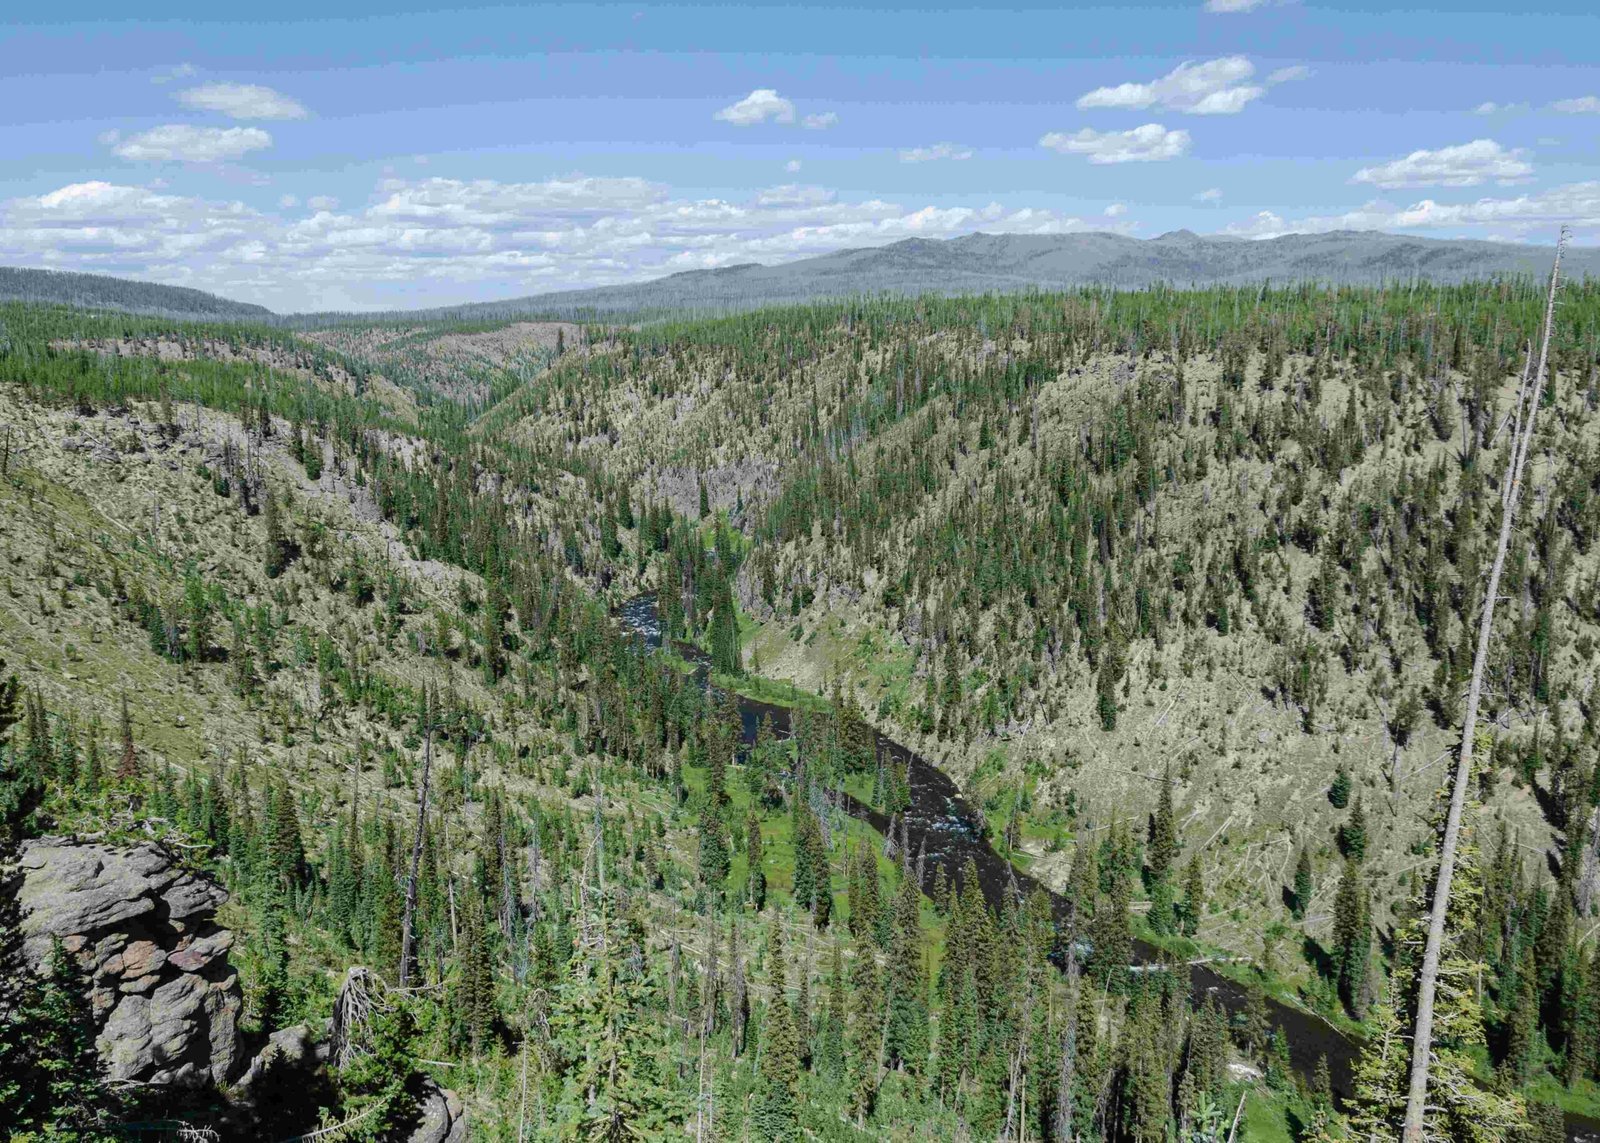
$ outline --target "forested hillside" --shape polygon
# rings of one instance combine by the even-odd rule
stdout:
[[[273,316],[265,307],[231,300],[198,290],[93,274],[0,266],[0,299],[46,304],[53,303],[192,318],[261,320]]]
[[[1410,1015],[1443,803],[1501,510],[1517,393],[1545,305],[1538,285],[1114,291],[836,303],[645,328],[360,326],[312,337],[21,305],[0,306],[0,650],[18,681],[0,715],[0,844],[49,831],[162,840],[227,883],[252,1034],[325,1020],[352,965],[381,981],[360,1050],[327,1064],[326,1085],[262,1128],[270,1138],[339,1122],[349,1137],[402,1137],[424,1073],[463,1095],[476,1138],[953,1138],[1167,1140],[1387,1138],[1397,1136]],[[1595,700],[1600,462],[1600,287],[1563,293],[1517,529],[1500,592],[1437,1037],[1435,1138],[1561,1139],[1562,1112],[1599,1106],[1600,962],[1594,954],[1600,719]],[[224,1122],[216,1099],[108,1090],[49,1005],[60,980],[31,981],[0,942],[0,1014],[15,1032],[14,1074],[71,1079],[0,1087],[0,1119],[100,1136],[133,1117]],[[947,770],[981,819],[960,827],[1015,865],[1021,879],[989,886],[911,837],[916,774],[874,728]],[[793,707],[792,734],[741,725],[741,694]],[[666,644],[652,652],[616,612],[651,594]],[[1230,990],[1196,991],[1183,961],[1208,961]],[[1288,1042],[1288,1028],[1318,1028],[1316,1050]]]

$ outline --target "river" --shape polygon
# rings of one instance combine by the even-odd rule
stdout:
[[[983,890],[992,907],[1002,905],[1010,891],[1028,895],[1037,887],[1047,892],[1058,919],[1066,913],[1066,900],[997,853],[989,842],[981,813],[967,803],[955,782],[934,764],[895,741],[875,731],[877,751],[884,759],[905,763],[911,803],[904,815],[912,853],[925,851],[924,889],[929,891],[941,866],[952,884],[971,859]],[[1341,1098],[1351,1094],[1354,1062],[1360,1046],[1319,1015],[1268,996],[1268,1009],[1271,1026],[1283,1029],[1294,1068],[1309,1078],[1321,1057],[1327,1058],[1332,1085]],[[1246,989],[1202,963],[1189,966],[1193,996],[1212,996],[1230,1013],[1241,1011],[1246,1001]],[[642,595],[626,601],[617,612],[622,625],[653,649],[661,647],[664,638],[653,595]],[[767,717],[780,737],[790,733],[790,708],[738,695],[743,742],[752,743],[761,720]],[[1566,1137],[1573,1143],[1600,1143],[1600,1122],[1569,1114]],[[885,814],[845,794],[841,808],[882,833],[889,828]],[[704,682],[709,674],[709,657],[692,645],[674,641],[673,652],[696,665],[698,677]],[[1143,963],[1160,961],[1158,950],[1139,942],[1135,954]]]

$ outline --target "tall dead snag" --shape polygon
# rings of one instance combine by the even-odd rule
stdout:
[[[1548,359],[1562,255],[1568,237],[1564,228],[1558,244],[1550,279],[1540,353],[1531,377],[1525,369],[1515,411],[1515,429],[1511,442],[1502,492],[1503,509],[1496,553],[1486,585],[1479,632],[1464,716],[1460,749],[1440,853],[1440,858],[1420,974],[1410,1076],[1403,1130],[1403,1143],[1423,1143],[1436,988],[1458,841],[1471,770],[1482,685],[1489,652],[1496,599],[1518,505],[1524,469],[1534,430]]]
[[[413,928],[421,850],[423,846],[431,763],[431,747],[435,717],[434,706],[437,700],[425,684],[422,699],[421,718],[424,741],[424,761],[419,790],[417,819],[407,881],[401,939],[401,959],[399,973],[399,986],[403,988],[407,986],[413,959],[414,934]]]

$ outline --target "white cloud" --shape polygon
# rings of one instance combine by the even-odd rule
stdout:
[[[1321,233],[1345,229],[1376,230],[1445,229],[1461,233],[1488,227],[1501,238],[1553,237],[1562,224],[1585,228],[1600,227],[1600,180],[1560,186],[1544,192],[1512,198],[1482,198],[1470,203],[1444,204],[1426,198],[1404,208],[1377,199],[1358,209],[1335,216],[1315,216],[1290,220],[1266,210],[1246,222],[1228,225],[1223,232],[1246,237],[1267,238],[1289,233]]]
[[[806,130],[821,130],[830,128],[838,124],[838,115],[832,111],[806,115],[801,123]]]
[[[1313,73],[1311,68],[1305,65],[1291,65],[1273,71],[1267,76],[1266,81],[1268,85],[1275,85],[1290,82],[1303,80],[1311,77]]]
[[[425,282],[439,298],[486,297],[636,280],[681,269],[753,261],[783,261],[852,246],[880,245],[914,236],[945,238],[973,232],[1049,234],[1087,228],[1084,220],[1049,210],[988,205],[927,206],[874,199],[846,200],[823,188],[798,184],[772,187],[739,200],[682,198],[644,179],[570,176],[533,183],[436,179],[381,181],[369,205],[345,210],[307,198],[313,212],[260,213],[236,202],[216,202],[101,182],[74,184],[49,194],[0,203],[0,261],[124,274],[211,290],[284,308],[392,305],[396,292]]]
[[[1213,187],[1203,190],[1194,196],[1197,201],[1205,203],[1216,203],[1221,201],[1223,194],[1222,189]]]
[[[1580,97],[1560,100],[1550,104],[1551,110],[1566,114],[1600,114],[1600,96],[1588,95]]]
[[[136,161],[179,161],[209,163],[237,159],[252,151],[269,147],[272,142],[271,135],[258,128],[216,128],[174,124],[155,128],[116,142],[112,152],[123,158]]]
[[[1177,158],[1186,153],[1191,141],[1188,132],[1183,130],[1170,130],[1159,124],[1150,123],[1131,130],[1119,132],[1100,132],[1086,128],[1072,134],[1052,132],[1045,135],[1038,141],[1041,146],[1066,154],[1085,154],[1094,165],[1142,161],[1159,161]]]
[[[332,196],[313,196],[307,199],[307,206],[314,210],[335,210],[339,205],[340,199]]]
[[[784,166],[785,171],[789,173],[796,173],[800,171],[802,167],[801,161],[797,159],[791,159],[786,162]]]
[[[786,124],[795,122],[795,107],[791,101],[782,97],[773,89],[756,89],[743,99],[716,112],[713,119],[730,123],[736,126],[749,126],[771,121]]]
[[[1270,0],[1206,0],[1204,7],[1207,12],[1223,14],[1250,12],[1266,5]]]
[[[234,119],[257,120],[290,120],[305,118],[308,112],[299,102],[270,88],[258,85],[227,83],[211,83],[180,92],[175,95],[179,102],[193,109],[217,112]]]
[[[1499,103],[1492,101],[1485,101],[1477,106],[1472,113],[1482,116],[1518,114],[1528,111],[1528,103]]]
[[[1254,65],[1243,56],[1230,56],[1199,63],[1185,62],[1165,76],[1148,83],[1128,83],[1095,89],[1078,98],[1076,106],[1081,109],[1113,108],[1124,109],[1144,109],[1156,106],[1188,114],[1234,114],[1265,93],[1265,87],[1244,83],[1254,75]]]
[[[299,205],[299,199],[294,194],[285,194],[279,197],[278,204],[281,209],[293,209]]]
[[[165,69],[151,77],[151,82],[158,84],[163,84],[174,81],[193,77],[197,71],[194,65],[186,62]]]
[[[917,163],[942,160],[952,160],[959,161],[971,159],[973,152],[969,147],[950,142],[940,142],[927,146],[899,151],[899,161],[907,163]]]
[[[1105,208],[1103,213],[1109,217],[1118,217],[1126,213],[1127,209],[1126,205],[1121,203],[1112,203]]]
[[[1492,179],[1505,184],[1526,179],[1534,169],[1521,157],[1525,152],[1515,149],[1507,150],[1491,139],[1479,139],[1468,143],[1445,147],[1435,151],[1417,150],[1401,159],[1359,170],[1351,181],[1370,184],[1386,189],[1428,186],[1475,186]]]

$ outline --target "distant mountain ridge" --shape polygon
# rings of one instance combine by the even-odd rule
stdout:
[[[558,292],[408,314],[483,320],[539,313],[555,316],[661,311],[733,311],[820,299],[889,293],[962,294],[1064,288],[1096,283],[1135,290],[1163,282],[1179,287],[1262,282],[1360,285],[1421,280],[1448,283],[1505,276],[1543,277],[1549,269],[1553,248],[1459,239],[1429,239],[1373,232],[1345,231],[1254,240],[1179,230],[1146,240],[1107,232],[1038,236],[977,233],[949,240],[910,238],[887,246],[849,249],[777,265],[746,263],[715,269],[688,271],[642,283]],[[1571,277],[1600,277],[1600,249],[1570,249],[1566,263]]]
[[[212,319],[234,318],[261,319],[274,316],[272,311],[263,306],[235,301],[198,290],[107,276],[44,269],[0,267],[0,299],[63,304],[84,308],[106,308],[129,312]]]
[[[961,294],[1068,288],[1094,283],[1135,290],[1164,282],[1179,287],[1265,282],[1364,285],[1422,280],[1449,283],[1503,276],[1542,276],[1549,270],[1551,248],[1463,239],[1432,239],[1365,231],[1341,231],[1254,240],[1177,230],[1146,240],[1103,231],[1058,235],[972,234],[952,239],[909,238],[886,246],[848,249],[776,265],[750,263],[679,273],[646,282],[547,293],[450,307],[371,313],[303,313],[280,317],[264,307],[235,302],[196,290],[58,271],[0,268],[0,297],[209,318],[265,319],[300,326],[349,321],[450,319],[479,321],[533,315],[574,316],[661,312],[726,312],[822,299],[881,294]],[[1570,249],[1566,263],[1571,278],[1600,277],[1600,249]]]

